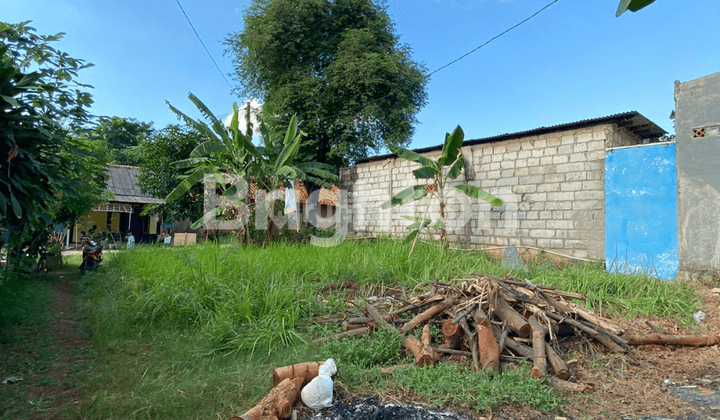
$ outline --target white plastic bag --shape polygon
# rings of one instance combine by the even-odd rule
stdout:
[[[330,358],[319,367],[319,372],[318,376],[311,380],[301,391],[301,397],[304,404],[316,411],[328,407],[332,405],[333,391],[333,382],[331,376],[335,374],[337,371],[334,359]]]

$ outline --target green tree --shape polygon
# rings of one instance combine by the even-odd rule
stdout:
[[[86,109],[92,102],[91,95],[83,90],[88,87],[75,81],[79,71],[90,65],[52,47],[50,43],[62,39],[63,33],[47,36],[37,35],[27,22],[12,24],[0,22],[0,157],[0,224],[0,228],[9,233],[9,263],[19,262],[21,249],[27,246],[31,254],[43,245],[53,222],[68,222],[95,206],[102,198],[102,172],[97,176],[89,173],[102,159],[102,154],[70,133],[91,119]],[[89,201],[76,199],[84,195]]]
[[[339,178],[333,172],[335,168],[331,165],[317,162],[298,162],[298,153],[306,134],[298,129],[297,117],[292,115],[283,139],[273,135],[271,130],[261,121],[260,128],[263,147],[258,147],[251,151],[253,160],[250,166],[250,176],[263,191],[271,192],[272,194],[279,193],[281,188],[289,188],[291,180],[306,180],[318,185],[331,186],[327,181],[334,182]],[[266,227],[265,240],[269,240],[272,224],[268,223],[268,219],[274,216],[275,211],[274,200],[284,201],[284,197],[278,197],[270,196],[265,199],[258,208],[258,212]]]
[[[169,125],[162,130],[152,135],[138,146],[140,155],[138,185],[143,192],[149,193],[158,198],[165,198],[177,185],[177,179],[183,172],[175,167],[175,162],[185,159],[191,155],[192,151],[206,139],[196,131],[185,126]],[[202,184],[195,184],[192,188],[172,203],[158,204],[151,204],[146,207],[146,212],[153,214],[161,214],[165,218],[173,221],[188,220],[196,220],[202,216],[203,198]]]
[[[395,146],[389,147],[398,157],[421,164],[420,168],[413,170],[413,174],[417,180],[429,180],[430,184],[424,183],[410,187],[393,196],[390,200],[381,206],[386,209],[395,206],[422,199],[429,194],[428,205],[422,217],[411,219],[415,222],[407,228],[413,231],[408,238],[414,238],[410,253],[412,252],[420,232],[424,229],[429,228],[432,222],[427,215],[433,196],[437,194],[439,205],[439,218],[432,227],[439,229],[441,241],[447,246],[447,241],[445,229],[446,207],[446,201],[447,192],[445,188],[461,174],[465,164],[465,159],[462,155],[461,148],[464,138],[464,132],[458,125],[453,132],[445,135],[445,140],[440,155],[436,161],[407,149]],[[488,202],[494,206],[502,206],[502,201],[476,186],[468,184],[459,184],[454,186],[455,189],[475,199],[481,199]]]
[[[190,191],[193,185],[207,180],[210,175],[214,180],[212,189],[205,183],[204,195],[221,196],[225,201],[210,209],[205,209],[206,213],[193,224],[193,229],[212,221],[224,218],[239,220],[238,234],[247,233],[244,227],[249,218],[248,208],[245,200],[249,180],[257,184],[259,188],[271,192],[282,186],[289,187],[289,180],[297,179],[302,180],[310,179],[318,183],[325,183],[324,179],[336,180],[337,176],[330,172],[331,165],[309,162],[296,163],[304,135],[297,127],[297,118],[293,116],[281,141],[272,136],[266,126],[262,127],[264,147],[256,147],[252,142],[254,132],[248,114],[245,134],[239,129],[240,109],[233,103],[233,115],[229,127],[211,113],[207,107],[191,93],[189,97],[204,117],[209,120],[211,127],[201,121],[194,120],[171,105],[170,109],[207,139],[193,150],[188,158],[175,163],[177,168],[187,170],[180,183],[165,198],[166,203],[174,202]],[[266,206],[269,202],[258,203],[264,207],[261,216],[266,222],[271,215]],[[267,234],[271,225],[265,223]]]
[[[215,116],[199,98],[190,93],[189,98],[205,118],[210,122],[210,127],[202,121],[193,119],[168,103],[169,108],[190,127],[197,131],[206,140],[193,149],[188,158],[175,162],[176,169],[186,170],[180,177],[181,181],[165,198],[165,203],[173,203],[189,192],[194,185],[204,182],[209,175],[215,178],[218,193],[230,203],[211,208],[191,226],[195,229],[211,221],[227,216],[228,211],[243,207],[247,184],[246,180],[252,152],[255,148],[252,144],[252,132],[249,125],[245,135],[238,127],[239,112],[237,105],[233,103],[233,115],[230,127],[226,127],[223,122]],[[217,192],[204,188],[204,194],[212,196]],[[239,214],[232,212],[233,217]]]
[[[141,153],[138,147],[144,140],[150,137],[155,132],[152,123],[142,122],[132,118],[123,118],[114,116],[112,117],[100,117],[97,124],[88,134],[91,139],[105,142],[111,153],[111,161],[116,164],[137,166],[141,159]]]
[[[299,152],[300,160],[328,163],[337,166],[349,164],[387,145],[407,145],[412,135],[417,112],[426,104],[426,72],[423,66],[411,60],[411,48],[399,42],[383,1],[365,0],[255,0],[244,15],[244,31],[229,35],[225,40],[226,54],[232,56],[235,66],[235,77],[240,82],[239,93],[263,99],[263,119],[281,135],[292,115],[297,115],[299,125],[308,135]]]

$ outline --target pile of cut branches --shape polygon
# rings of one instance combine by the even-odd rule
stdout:
[[[458,284],[437,282],[423,283],[419,287],[433,286],[431,291],[410,299],[393,299],[392,311],[382,313],[375,304],[367,303],[363,314],[357,313],[341,318],[315,319],[319,322],[343,322],[345,332],[318,340],[323,341],[367,334],[378,328],[385,328],[406,336],[404,347],[414,358],[417,365],[423,366],[437,363],[445,355],[461,355],[471,359],[476,369],[499,371],[501,364],[526,359],[532,362],[531,376],[537,378],[549,375],[555,386],[572,391],[581,391],[585,387],[567,381],[571,376],[566,363],[561,356],[560,342],[570,337],[577,337],[605,348],[607,352],[626,353],[630,345],[649,344],[708,345],[718,344],[718,337],[698,336],[677,336],[658,334],[626,336],[621,327],[604,317],[576,304],[571,300],[587,300],[584,295],[556,290],[508,275],[498,279],[490,274],[465,280]],[[432,340],[431,325],[440,326],[444,340]],[[422,333],[419,340],[414,334],[421,327]],[[413,316],[409,320],[400,316]]]

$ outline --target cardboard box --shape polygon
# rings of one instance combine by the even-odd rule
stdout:
[[[196,233],[175,233],[174,235],[173,244],[177,246],[178,245],[196,245]]]

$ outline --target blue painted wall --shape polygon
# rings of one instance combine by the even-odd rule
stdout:
[[[674,279],[678,271],[678,219],[677,196],[676,149],[674,142],[654,145],[625,148],[610,151],[606,154],[605,163],[606,236],[605,241],[607,270],[611,272],[634,273],[645,273],[661,279]]]

